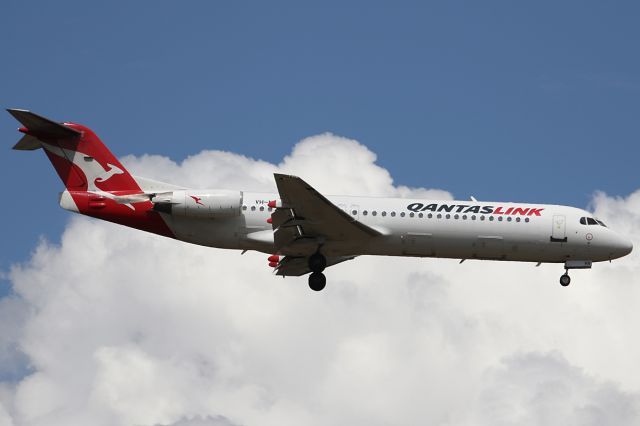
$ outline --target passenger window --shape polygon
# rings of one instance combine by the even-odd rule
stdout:
[[[376,216],[377,214],[376,210],[375,212],[374,210],[372,213],[372,216]]]
[[[585,217],[581,217],[580,220],[580,224],[584,225],[588,224],[586,223],[586,219]]]
[[[468,219],[467,218],[467,215],[463,215],[462,218],[464,220]]]
[[[387,213],[384,211],[380,214],[384,217],[386,217]]]
[[[413,218],[415,215],[412,211],[409,215],[409,216]]]
[[[471,220],[475,221],[476,220],[476,216],[474,215],[472,215],[471,218]]]
[[[392,212],[390,213],[391,217],[395,217],[396,215],[396,213],[394,212]]]
[[[405,212],[401,212],[400,215],[401,217],[405,217]]]
[[[502,221],[503,219],[502,215],[501,217],[500,215],[498,218],[498,221]]]
[[[520,222],[521,221],[520,217],[517,217],[516,220],[516,222]]]
[[[430,219],[433,217],[432,213],[429,213],[428,216],[429,220]]]
[[[365,216],[368,214],[367,210],[365,210],[361,213]]]
[[[419,213],[418,216],[419,218],[423,218],[424,214],[423,216],[423,213]]]
[[[489,221],[493,221],[494,219],[494,217],[493,216],[489,216]]]
[[[527,223],[531,220],[528,218],[529,217],[525,218],[525,222],[527,222]]]
[[[512,217],[508,216],[510,217],[507,217],[507,221],[510,222],[512,221]]]
[[[355,215],[353,216],[357,215],[357,210],[352,210],[352,215]]]
[[[264,206],[260,206],[259,210],[262,211],[264,211]]]
[[[245,205],[246,206],[242,206],[242,210],[245,211],[247,210],[247,206]]]
[[[451,217],[451,215],[450,214],[446,214],[445,218],[446,216],[446,219],[450,219]]]
[[[255,205],[254,207],[253,205],[251,208],[251,211],[255,211],[256,209]]]
[[[457,219],[455,220],[459,219],[459,215],[457,214],[455,214],[454,217],[454,219]]]
[[[439,213],[437,216],[438,219],[441,219],[442,217],[441,213],[440,215]]]

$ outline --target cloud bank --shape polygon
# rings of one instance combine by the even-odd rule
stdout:
[[[74,215],[57,245],[43,240],[30,259],[9,272],[15,294],[0,300],[0,425],[178,425],[182,426],[273,425],[587,425],[640,423],[640,375],[635,373],[640,353],[636,327],[640,322],[640,265],[636,253],[611,264],[599,263],[590,271],[575,271],[569,289],[557,284],[560,266],[470,261],[461,264],[448,260],[362,257],[328,269],[328,286],[321,294],[309,291],[305,279],[273,277],[263,254],[235,252],[198,247]],[[163,156],[127,157],[124,162],[135,174],[191,186],[274,191],[273,171],[299,174],[323,193],[452,198],[446,191],[395,186],[389,172],[375,164],[376,155],[356,141],[326,134],[304,139],[277,165],[226,152],[206,151],[177,163]],[[639,191],[626,198],[613,198],[601,193],[594,194],[592,209],[613,228],[628,233],[640,247]]]

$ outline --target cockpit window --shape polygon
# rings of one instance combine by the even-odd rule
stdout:
[[[590,217],[581,217],[579,221],[581,225],[599,225],[605,227],[607,226],[601,221]]]

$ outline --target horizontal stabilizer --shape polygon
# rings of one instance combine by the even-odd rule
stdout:
[[[6,110],[24,126],[20,131],[30,136],[40,139],[74,139],[81,136],[80,132],[64,125],[53,121],[27,110],[15,109],[8,109]],[[35,148],[21,148],[24,146],[33,146],[33,144],[29,145],[25,142],[25,144],[21,145],[22,140],[16,145],[15,149],[37,149]]]
[[[41,142],[36,138],[32,136],[28,135],[24,135],[13,148],[15,150],[35,150],[41,148]]]

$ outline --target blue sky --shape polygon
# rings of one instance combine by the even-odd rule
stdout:
[[[327,131],[358,140],[378,154],[378,163],[389,170],[397,184],[447,189],[462,198],[560,203],[586,207],[595,189],[614,195],[626,195],[638,188],[637,167],[640,106],[640,62],[637,45],[640,35],[640,6],[635,2],[537,2],[530,4],[510,2],[269,2],[151,1],[91,3],[78,1],[32,2],[5,0],[0,7],[0,104],[4,107],[28,108],[55,119],[73,121],[90,126],[117,155],[155,153],[179,160],[205,149],[227,150],[277,163],[301,138]],[[42,153],[13,152],[9,148],[18,140],[17,123],[6,113],[0,120],[5,149],[0,158],[0,173],[5,185],[0,270],[26,258],[41,236],[57,241],[70,215],[57,207],[57,194],[63,187]]]

